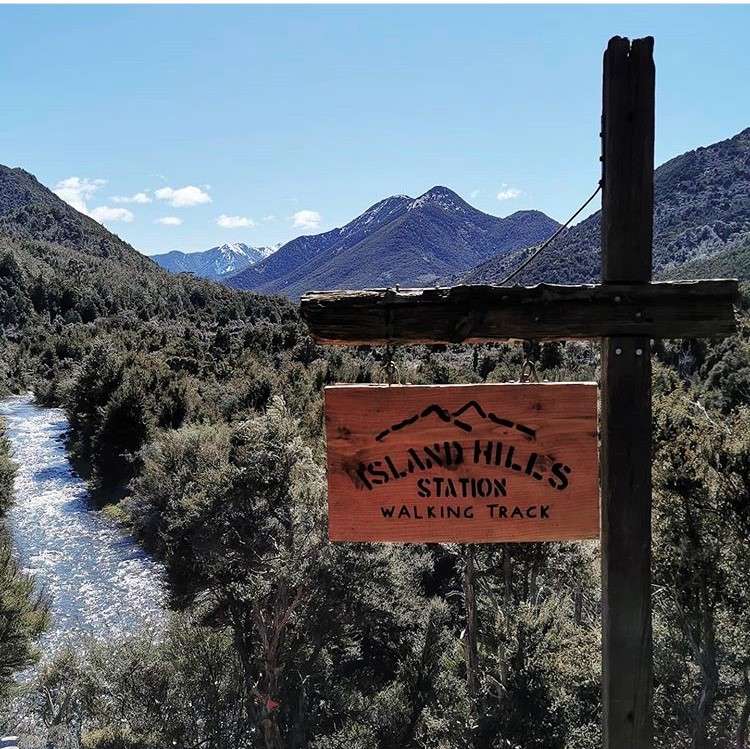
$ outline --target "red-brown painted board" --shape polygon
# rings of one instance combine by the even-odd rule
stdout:
[[[329,538],[334,541],[425,542],[499,542],[585,539],[599,536],[599,504],[597,392],[596,383],[518,384],[436,386],[338,385],[325,388],[329,505]]]

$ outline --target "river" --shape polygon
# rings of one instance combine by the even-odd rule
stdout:
[[[37,585],[47,593],[51,603],[52,625],[40,642],[44,656],[48,657],[67,641],[76,642],[83,635],[108,638],[159,623],[165,616],[166,586],[163,568],[102,512],[92,508],[85,483],[73,472],[62,441],[69,424],[62,410],[37,406],[29,396],[12,396],[0,401],[0,417],[4,418],[18,471],[15,483],[15,502],[10,508],[7,518],[16,551],[24,569],[36,576]]]

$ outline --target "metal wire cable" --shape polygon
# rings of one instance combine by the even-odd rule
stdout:
[[[602,189],[602,182],[600,181],[596,189],[593,193],[576,211],[564,224],[559,227],[557,231],[546,240],[517,268],[497,285],[504,286],[515,277],[523,270],[562,233],[566,230],[574,219],[589,205]]]

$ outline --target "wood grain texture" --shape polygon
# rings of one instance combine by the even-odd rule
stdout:
[[[449,288],[311,292],[303,297],[300,311],[318,343],[351,345],[396,343],[407,344],[477,342],[526,339],[545,340],[617,336],[639,336],[652,338],[705,337],[731,334],[736,328],[733,305],[739,296],[737,282],[731,279],[642,284],[634,283],[571,286],[542,284],[530,287],[461,286]]]
[[[339,385],[325,388],[329,499],[329,537],[335,541],[455,542],[537,541],[593,538],[599,535],[599,498],[597,412],[597,389],[594,383],[559,383],[551,384],[502,384],[435,386]]]
[[[652,749],[652,724],[651,533],[651,369],[649,338],[613,336],[602,341],[602,434],[601,459],[602,511],[603,742],[605,749]],[[616,37],[611,40],[604,57],[603,112],[604,183],[602,213],[603,282],[607,285],[639,284],[648,289],[651,275],[653,204],[654,80],[653,38],[632,41]],[[687,328],[683,335],[700,335],[701,325]]]

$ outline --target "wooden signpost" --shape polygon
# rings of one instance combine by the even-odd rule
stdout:
[[[336,541],[444,542],[487,542],[593,538],[599,536],[599,488],[597,458],[597,391],[594,383],[562,384],[504,384],[437,386],[336,386],[325,388],[329,495],[329,536]]]
[[[651,379],[650,343],[652,338],[724,336],[735,330],[733,303],[737,297],[736,280],[651,283],[653,211],[654,99],[653,38],[630,40],[614,36],[605,51],[602,126],[603,193],[601,223],[602,285],[471,288],[315,292],[303,298],[301,309],[317,341],[341,345],[439,343],[536,339],[600,338],[602,349],[600,448],[602,594],[603,602],[603,729],[605,749],[652,749],[651,540]],[[590,537],[592,485],[581,466],[594,467],[585,434],[593,434],[590,405],[575,412],[587,427],[568,432],[582,443],[572,456],[554,436],[555,422],[565,424],[565,407],[558,410],[541,395],[551,385],[529,386],[514,411],[505,397],[463,399],[454,395],[461,388],[425,388],[409,402],[409,388],[384,390],[338,389],[327,392],[329,443],[332,473],[331,537],[384,539],[398,533],[402,540],[424,539],[423,533],[434,533],[433,539],[495,540]],[[545,456],[546,477],[554,476],[556,462],[571,467],[570,498],[556,497],[554,517],[562,522],[543,526],[538,518],[514,518],[514,523],[450,522],[382,517],[382,506],[420,505],[414,498],[417,469],[401,462],[387,465],[392,444],[401,456],[413,446],[402,423],[417,415],[421,429],[424,410],[435,402],[455,421],[467,400],[475,400],[483,410],[538,431],[539,455]],[[544,505],[549,494],[538,494],[543,481],[523,479],[527,467],[513,458],[509,473],[487,473],[465,463],[468,454],[473,459],[471,441],[461,440],[464,468],[456,467],[456,476],[507,480],[506,506]],[[547,403],[551,419],[534,421],[528,412],[528,403]],[[519,437],[508,426],[502,437],[482,431],[482,439],[506,442]],[[451,441],[444,426],[427,426],[425,435]],[[486,508],[489,498],[480,496],[479,507]],[[365,489],[351,481],[358,473]],[[478,429],[490,426],[479,415]]]

